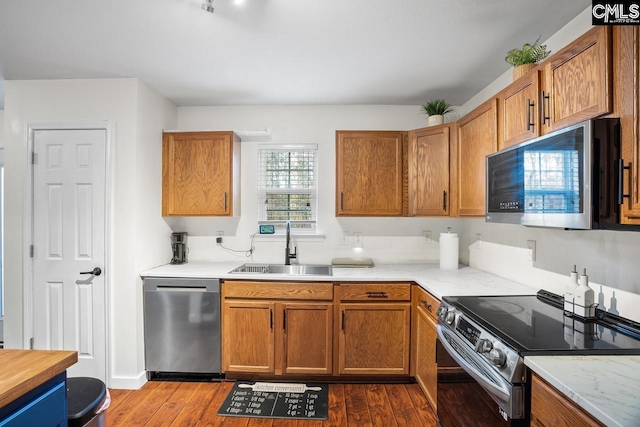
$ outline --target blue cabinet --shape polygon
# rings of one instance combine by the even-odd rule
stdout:
[[[53,378],[0,409],[0,427],[50,427],[67,426],[67,403],[66,380],[66,372],[62,372]]]

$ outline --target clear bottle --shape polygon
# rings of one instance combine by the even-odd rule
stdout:
[[[564,310],[570,313],[574,313],[574,294],[575,290],[578,286],[578,274],[576,268],[574,264],[573,269],[570,274],[570,279],[565,288],[564,299]]]
[[[593,290],[589,286],[588,276],[586,274],[586,269],[584,269],[584,273],[579,276],[578,283],[579,284],[574,293],[574,313],[582,317],[588,318],[594,316],[593,309],[595,295]]]

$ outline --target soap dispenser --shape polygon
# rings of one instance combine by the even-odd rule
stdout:
[[[579,286],[575,289],[574,298],[574,313],[585,318],[589,318],[594,316],[593,310],[594,300],[594,291],[589,286],[588,276],[586,274],[586,269],[584,269],[584,273],[578,277],[578,282]]]
[[[564,296],[564,310],[570,313],[574,313],[574,296],[575,290],[578,286],[578,274],[576,269],[576,265],[573,266],[573,271],[570,272],[570,279],[566,286]]]

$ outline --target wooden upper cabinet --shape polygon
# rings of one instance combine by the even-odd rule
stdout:
[[[543,125],[542,133],[546,133],[592,118],[612,112],[612,94],[611,85],[612,79],[611,42],[611,27],[601,26],[594,28],[548,59],[545,64],[543,91],[541,102],[541,118]]]
[[[232,132],[172,132],[163,134],[162,216],[231,216],[239,214],[239,169],[240,153],[239,138]]]
[[[614,31],[613,49],[614,67],[614,101],[615,113],[620,117],[621,125],[621,154],[624,164],[622,189],[625,196],[621,209],[621,223],[631,225],[640,225],[640,28],[632,26],[615,26]]]
[[[456,146],[452,142],[455,138],[455,123],[416,130],[409,132],[409,216],[449,216],[452,212],[452,202],[456,199],[451,195],[453,168],[455,162],[454,151]]]
[[[336,216],[403,216],[403,140],[407,132],[391,131],[336,131]]]
[[[497,100],[493,98],[484,103],[458,121],[458,212],[459,216],[484,216],[485,212],[486,161],[485,157],[497,150]]]
[[[540,110],[539,106],[540,92],[540,73],[539,69],[535,69],[516,81],[498,94],[498,149],[503,149],[532,139],[540,135]]]

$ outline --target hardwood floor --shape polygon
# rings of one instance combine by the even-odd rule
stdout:
[[[436,417],[422,392],[417,384],[330,384],[328,421],[291,420],[229,417],[218,417],[217,412],[234,382],[210,383],[180,382],[148,382],[139,390],[124,390],[110,389],[112,401],[106,413],[106,425],[111,427],[120,426],[211,426],[280,427],[369,426],[374,427],[411,426],[436,426]]]

